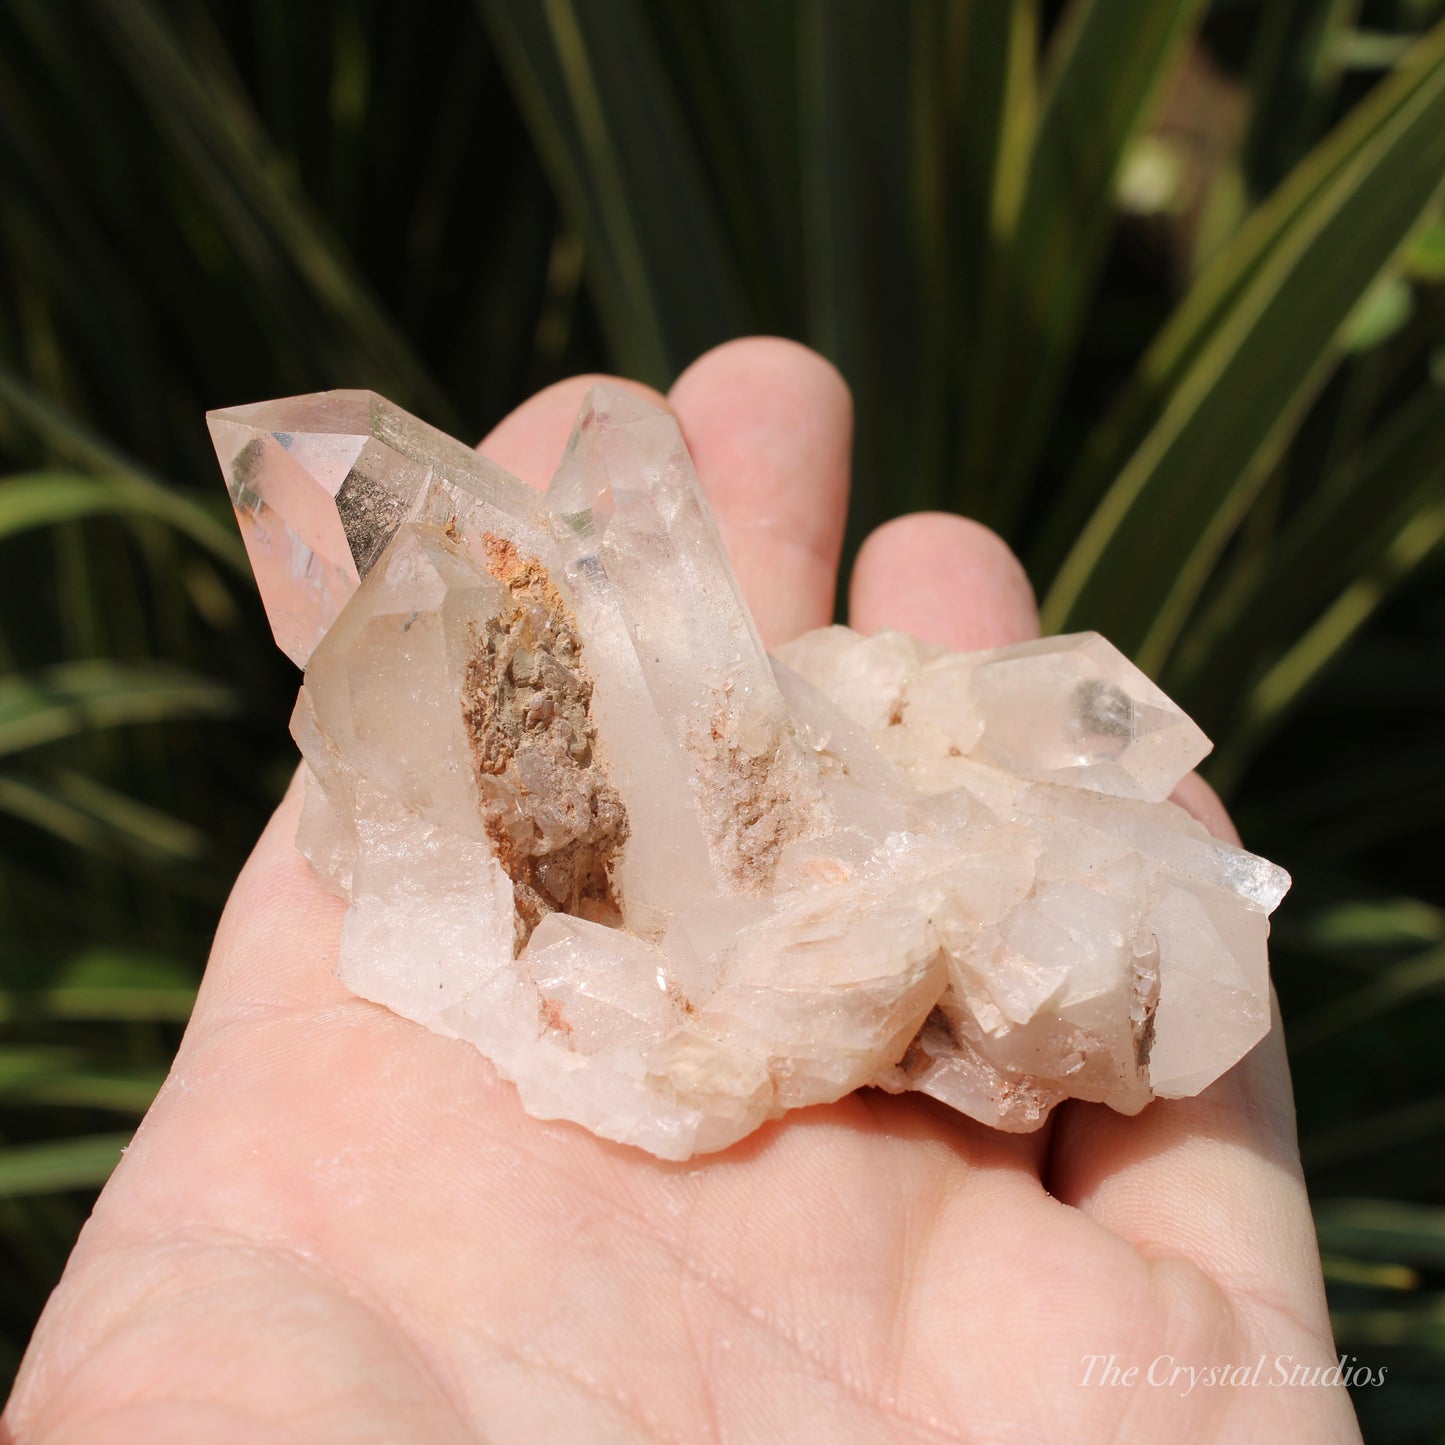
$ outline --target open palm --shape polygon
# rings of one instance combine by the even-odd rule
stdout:
[[[788,1116],[723,1154],[677,1166],[528,1115],[480,1054],[349,995],[333,976],[343,907],[317,884],[292,844],[300,795],[293,786],[235,886],[191,1024],[169,1079],[102,1197],[36,1333],[0,1435],[23,1445],[202,1442],[1021,1441],[1358,1440],[1342,1388],[1276,1384],[1281,1372],[1334,1363],[1316,1249],[1298,1161],[1280,1031],[1199,1099],[1154,1104],[1135,1120],[1071,1104],[1039,1135],[1005,1137],[920,1098],[866,1094]],[[708,354],[670,395],[767,643],[829,621],[847,491],[850,409],[845,387],[823,361],[791,343],[747,340]],[[866,544],[851,583],[855,627],[896,626],[959,648],[1015,641],[1037,630],[1029,586],[1001,542],[973,524],[935,514],[892,522]],[[489,455],[539,485],[555,466],[587,380],[554,386],[518,410],[484,444]],[[1206,1371],[1257,1365],[1255,1384],[1212,1385]],[[1230,826],[1202,787],[1186,798],[1213,827]]]

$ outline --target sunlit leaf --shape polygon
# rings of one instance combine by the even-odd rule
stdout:
[[[1376,126],[1362,145],[1351,128],[1325,142],[1325,151],[1342,154],[1336,172],[1288,222],[1238,294],[1224,308],[1169,395],[1160,420],[1135,452],[1071,549],[1044,603],[1045,630],[1099,629],[1136,656],[1147,670],[1157,670],[1167,656],[1219,554],[1336,357],[1340,326],[1431,205],[1445,178],[1445,31],[1444,26],[1421,44],[1415,62],[1392,77],[1370,113]],[[1223,257],[1216,267],[1236,265]]]
[[[1153,428],[1157,430],[1169,411],[1198,406],[1210,377],[1198,365],[1203,350],[1233,327],[1232,347],[1250,339],[1242,300],[1268,259],[1286,244],[1297,247],[1328,193],[1348,173],[1357,173],[1379,147],[1381,135],[1420,102],[1416,86],[1403,76],[1367,95],[1280,183],[1212,259],[1177,304],[1112,407],[1093,430],[1064,493],[1056,499],[1040,548],[1041,563],[1052,570],[1074,543],[1090,512],[1132,463]],[[1440,33],[1415,52],[1424,69],[1439,63]],[[1343,302],[1338,313],[1341,321],[1379,273],[1376,266]],[[1413,169],[1417,180],[1428,182],[1432,174],[1428,162]],[[1269,333],[1255,342],[1260,356],[1269,356]],[[1282,347],[1289,336],[1274,332]],[[1256,285],[1256,306],[1264,294]]]
[[[990,520],[1007,525],[1017,516],[1058,392],[1062,386],[1115,215],[1115,181],[1130,143],[1146,120],[1163,81],[1190,35],[1203,6],[1195,0],[1165,5],[1155,0],[1077,0],[1065,10],[1046,57],[1037,124],[1029,146],[1017,212],[987,273],[989,312],[979,342],[982,360],[968,414],[969,472],[987,481]]]
[[[148,517],[166,523],[234,566],[243,556],[234,528],[184,495],[136,475],[99,476],[62,472],[43,472],[0,478],[0,541],[30,530],[97,515]]]
[[[1343,350],[1351,352],[1365,352],[1378,347],[1400,331],[1411,317],[1414,304],[1414,294],[1409,284],[1398,276],[1386,274],[1370,289],[1344,323],[1340,340]]]

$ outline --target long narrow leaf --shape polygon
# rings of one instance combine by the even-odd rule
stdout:
[[[1406,1306],[1389,1309],[1353,1309],[1332,1311],[1331,1319],[1337,1341],[1341,1348],[1355,1350],[1365,1347],[1401,1347],[1445,1355],[1445,1295],[1437,1292],[1414,1299]]]
[[[36,472],[0,479],[0,540],[31,529],[85,517],[105,514],[151,518],[164,522],[195,541],[235,568],[244,565],[244,552],[232,526],[191,499],[136,474],[91,476],[66,472]]]
[[[1430,388],[1416,395],[1370,439],[1362,457],[1346,457],[1335,472],[1327,475],[1255,566],[1218,590],[1192,630],[1166,675],[1166,685],[1200,701],[1196,715],[1206,730],[1232,731],[1237,720],[1226,711],[1229,701],[1241,699],[1262,671],[1294,647],[1351,585],[1385,563],[1402,533],[1445,492],[1445,391]],[[1276,688],[1275,702],[1287,701]]]
[[[1287,0],[1260,7],[1249,67],[1249,91],[1253,102],[1243,153],[1244,170],[1256,193],[1264,193],[1308,148],[1311,131],[1318,127],[1326,105],[1337,88],[1343,69],[1337,41],[1357,17],[1362,0]]]
[[[1305,693],[1356,636],[1392,593],[1445,541],[1445,504],[1445,500],[1405,522],[1382,557],[1347,587],[1303,635],[1258,681],[1244,701],[1239,729],[1217,759],[1217,781],[1226,791],[1252,754]]]
[[[448,401],[309,204],[286,180],[285,168],[275,162],[269,140],[242,93],[216,63],[209,64],[204,84],[159,8],[146,0],[134,0],[123,7],[98,7],[96,13],[114,38],[116,59],[130,70],[138,89],[197,186],[210,195],[218,213],[227,218],[237,241],[250,248],[261,270],[293,266],[310,294],[325,304],[339,334],[346,336],[355,367],[360,360],[376,385],[394,395],[408,397],[446,427],[458,424]]]
[[[1345,952],[1423,944],[1445,943],[1445,909],[1419,898],[1404,896],[1375,900],[1349,900],[1333,904],[1318,911],[1310,921],[1307,936],[1312,946],[1323,952]]]
[[[1053,508],[1053,518],[1038,549],[1038,566],[1051,572],[1077,537],[1092,508],[1128,466],[1162,416],[1177,403],[1205,348],[1237,322],[1244,296],[1268,260],[1282,247],[1297,246],[1301,230],[1317,224],[1320,205],[1345,174],[1358,173],[1362,154],[1378,155],[1380,141],[1406,109],[1418,106],[1420,86],[1429,84],[1445,38],[1439,29],[1416,48],[1411,65],[1370,93],[1295,167],[1195,281],[1139,364],[1135,378],[1087,441],[1077,469]],[[1378,269],[1350,296],[1335,304],[1341,323],[1378,274]]]
[[[92,470],[91,480],[114,497],[118,509],[157,517],[197,543],[234,571],[249,576],[249,564],[232,520],[219,509],[209,509],[151,477],[52,401],[41,396],[0,365],[0,416],[8,410],[34,431],[56,455]],[[0,499],[12,495],[10,518],[20,522],[42,505],[33,493],[6,494],[0,482]],[[0,520],[4,519],[4,501],[0,500]],[[80,507],[78,490],[71,504]]]
[[[1302,1138],[1301,1153],[1307,1170],[1319,1170],[1354,1162],[1362,1158],[1432,1138],[1445,1126],[1445,1095],[1436,1094],[1399,1107],[1340,1124]]]
[[[991,346],[997,346],[1009,323],[997,289],[1005,271],[1023,197],[1038,118],[1037,61],[1039,18],[1035,2],[1005,5],[971,4],[951,8],[945,80],[950,96],[947,150],[951,206],[947,221],[948,289],[931,299],[931,312],[947,333],[941,373],[946,380],[951,407],[962,397],[963,423],[952,445],[963,462],[956,490],[958,505],[973,515],[987,509],[991,481],[970,458],[983,442],[974,438],[974,426],[990,424],[976,414],[993,387]]]
[[[1366,985],[1330,1000],[1313,1013],[1291,1026],[1289,1037],[1292,1050],[1297,1051],[1316,1047],[1361,1023],[1405,1006],[1421,998],[1445,991],[1445,947],[1438,947],[1416,957],[1382,969],[1379,976]]]
[[[16,1104],[109,1110],[134,1115],[144,1114],[164,1081],[164,1073],[99,1067],[80,1050],[72,1048],[0,1044],[0,1097]]]
[[[1027,483],[1072,356],[1115,214],[1114,183],[1126,148],[1148,116],[1160,86],[1192,32],[1202,8],[1201,0],[1075,0],[1061,22],[1047,58],[1038,124],[1030,152],[1026,184],[1001,271],[990,278],[993,322],[984,329],[983,349],[988,361],[969,410],[969,472],[988,479],[990,521],[1007,528],[1021,508]]]
[[[43,786],[31,780],[0,775],[0,811],[32,824],[74,845],[106,855],[135,854],[150,861],[195,859],[207,852],[208,840],[202,832],[186,823],[79,774],[63,772]]]
[[[15,676],[0,678],[0,756],[39,746],[91,729],[185,717],[221,716],[233,710],[236,701],[229,687],[172,668],[146,667],[96,660],[59,665],[33,677]]]
[[[594,299],[618,358],[629,371],[662,387],[701,350],[746,328],[748,312],[714,198],[668,76],[635,0],[613,0],[605,8],[561,0],[478,0],[483,15],[570,220],[583,238]]]
[[[80,1188],[91,1189],[103,1184],[113,1170],[131,1136],[127,1133],[115,1133],[0,1148],[0,1199]]]
[[[1338,331],[1356,303],[1406,240],[1445,180],[1445,26],[1424,45],[1416,63],[1394,79],[1410,97],[1292,224],[1183,376],[1162,417],[1102,502],[1065,561],[1044,605],[1045,625],[1051,631],[1096,626],[1154,671],[1167,655],[1221,550],[1332,364]],[[1118,585],[1125,568],[1132,585]]]
[[[1445,1268],[1445,1208],[1377,1199],[1333,1199],[1320,1201],[1315,1207],[1315,1220],[1322,1247],[1336,1253],[1364,1258],[1394,1260],[1430,1268]]]
[[[939,144],[938,83],[925,48],[938,33],[932,7],[920,7],[900,36],[898,16],[865,0],[808,0],[797,6],[802,214],[809,341],[835,363],[859,394],[878,397],[879,405],[859,415],[855,472],[856,520],[914,497],[927,450],[939,440],[937,394],[921,373],[938,352],[924,339],[933,334],[929,307],[944,309],[948,298],[925,295],[928,280],[937,274],[939,239],[922,240],[923,227],[942,224],[919,191],[909,154],[920,131]],[[932,407],[935,419],[932,434],[921,416]],[[861,541],[855,524],[850,543]]]

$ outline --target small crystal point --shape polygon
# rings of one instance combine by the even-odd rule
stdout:
[[[1091,633],[960,655],[898,633],[819,629],[765,656],[672,415],[628,392],[594,389],[545,501],[472,451],[366,392],[329,393],[212,414],[211,428],[278,642],[307,669],[292,724],[308,773],[298,842],[326,887],[348,900],[338,973],[354,993],[485,1052],[536,1117],[565,1120],[671,1160],[722,1149],[789,1109],[836,1100],[862,1085],[921,1092],[1003,1131],[1032,1131],[1067,1097],[1135,1113],[1155,1097],[1198,1093],[1247,1052],[1268,1028],[1267,917],[1290,883],[1280,868],[1215,839],[1166,797],[1209,747],[1200,730],[1114,648]]]
[[[299,398],[212,412],[208,417],[209,429],[278,646],[300,666],[355,590],[360,578],[335,498],[365,441],[364,393],[328,394],[313,416],[305,415]]]
[[[1210,750],[1209,739],[1142,672],[1097,633],[1085,633],[1049,638],[996,650],[977,659],[970,680],[973,704],[982,723],[981,738],[973,751],[980,759],[1024,776],[1126,797],[1161,802]]]

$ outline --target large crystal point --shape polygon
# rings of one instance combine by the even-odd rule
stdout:
[[[591,395],[545,500],[477,455],[368,393],[330,393],[212,414],[212,430],[278,642],[307,669],[292,724],[308,773],[298,843],[327,887],[349,901],[338,972],[353,992],[485,1052],[531,1110],[676,1160],[725,1147],[786,1110],[830,1102],[861,1086],[920,1091],[1002,1130],[1034,1130],[1065,1097],[1135,1113],[1155,1097],[1198,1093],[1254,1045],[1268,1026],[1267,918],[1289,884],[1281,869],[1215,839],[1165,798],[1209,746],[1197,728],[1108,643],[1090,633],[961,656],[896,633],[821,629],[766,657],[721,545],[674,418],[626,393],[599,387]]]
[[[707,507],[675,418],[630,394],[599,385],[589,395],[547,499],[560,523],[568,578],[595,628],[624,634],[636,659],[639,681],[667,741],[661,752],[651,751],[653,768],[670,756],[680,762],[707,845],[716,882],[724,891],[757,892],[769,887],[780,851],[788,842],[821,824],[823,810],[814,760],[800,742]]]
[[[405,519],[417,514],[444,520],[451,511],[467,513],[476,526],[539,545],[547,524],[531,490],[480,455],[371,392],[335,391],[214,411],[208,414],[208,425],[278,646],[302,667]]]

